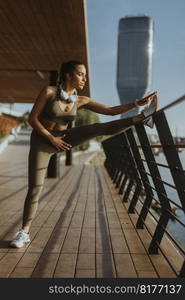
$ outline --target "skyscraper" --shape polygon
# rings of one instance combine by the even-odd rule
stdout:
[[[154,28],[153,21],[150,17],[144,16],[136,16],[134,17],[127,17],[120,19],[119,23],[118,46],[117,73],[117,86],[118,92],[120,99],[121,104],[125,104],[131,102],[136,99],[143,97],[150,88],[151,83],[152,69],[153,38],[153,34]],[[130,116],[138,112],[137,108],[123,116]]]

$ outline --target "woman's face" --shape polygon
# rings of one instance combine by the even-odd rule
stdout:
[[[74,88],[82,90],[84,87],[86,80],[86,69],[84,65],[76,65],[75,69],[72,73],[68,74],[67,79],[68,83],[70,83],[70,85]]]

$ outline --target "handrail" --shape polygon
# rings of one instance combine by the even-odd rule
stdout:
[[[185,100],[185,95],[184,95],[179,98],[168,104],[162,108],[158,110],[155,114],[160,113],[162,111],[164,111],[178,104],[179,104]]]
[[[152,235],[151,242],[148,251],[152,254],[157,254],[165,233],[181,254],[185,254],[185,248],[177,242],[173,233],[169,233],[167,225],[171,218],[184,229],[185,225],[182,219],[172,211],[171,205],[184,212],[185,210],[185,171],[182,166],[178,153],[178,148],[185,148],[185,144],[178,144],[174,142],[164,111],[180,103],[185,100],[185,95],[184,95],[161,109],[154,114],[153,118],[158,136],[161,144],[151,144],[143,124],[139,124],[135,125],[135,131],[131,128],[118,135],[114,136],[103,141],[102,145],[106,156],[105,165],[109,174],[119,190],[119,194],[123,194],[123,202],[128,201],[131,190],[133,195],[130,201],[128,211],[130,213],[138,213],[138,218],[136,228],[142,228],[148,226],[145,222],[148,213],[153,215],[151,211],[152,207],[152,199],[155,199],[156,203],[160,203],[160,211],[159,220],[156,219],[156,226],[155,231]],[[161,148],[168,164],[157,163],[152,148]],[[159,171],[159,167],[167,168],[171,174],[174,183],[164,181]],[[175,189],[179,198],[177,203],[168,196],[166,190],[167,187]],[[178,277],[185,277],[185,261],[180,271],[174,269]],[[142,206],[142,210],[138,210],[138,199]],[[152,179],[154,186],[151,186],[149,178]],[[141,158],[141,152],[143,152],[145,159]],[[142,193],[144,188],[145,195]],[[154,197],[154,191],[157,196]],[[143,200],[140,201],[141,196]]]

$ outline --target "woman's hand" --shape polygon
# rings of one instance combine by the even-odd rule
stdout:
[[[62,139],[65,135],[64,133],[64,135],[60,137],[56,137],[52,136],[50,139],[51,143],[60,151],[61,150],[70,150],[72,147],[73,146],[67,143]]]
[[[135,101],[137,107],[138,106],[143,106],[147,104],[151,101],[153,100],[157,93],[158,92],[155,92],[141,99],[139,99]]]

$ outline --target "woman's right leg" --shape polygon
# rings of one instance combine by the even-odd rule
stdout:
[[[37,210],[39,198],[44,185],[45,177],[50,157],[58,151],[49,143],[44,138],[40,136],[33,130],[31,136],[30,150],[29,154],[28,177],[28,190],[24,205],[22,230],[19,231],[14,239],[11,241],[10,246],[16,248],[20,248],[26,245],[25,244],[30,242],[29,232],[31,224],[35,216]]]
[[[38,134],[34,129],[31,134],[30,145],[30,149],[28,161],[28,190],[24,204],[22,231],[29,232],[30,227],[33,220],[36,214],[39,198],[42,191],[49,162],[52,155],[57,152],[57,151],[53,145],[43,137]]]
[[[28,190],[25,201],[24,205],[23,216],[23,221],[22,228],[25,232],[29,232],[30,227],[33,220],[36,214],[39,198],[43,188],[46,173],[50,158],[51,157],[53,153],[49,153],[46,151],[42,150],[42,151],[36,147],[32,145],[31,146],[29,156],[28,178]]]

